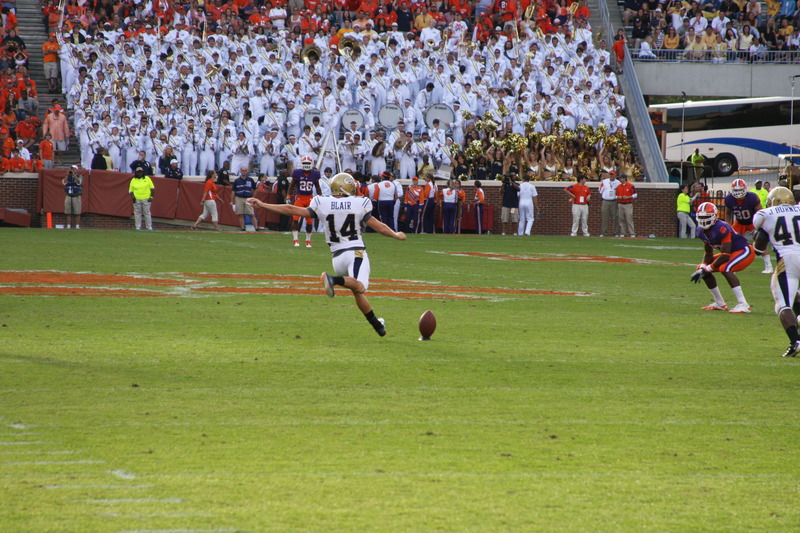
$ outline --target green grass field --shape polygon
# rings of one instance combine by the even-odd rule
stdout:
[[[341,290],[334,299],[325,298],[317,277],[330,267],[330,255],[317,233],[314,249],[293,248],[287,235],[0,229],[0,532],[525,531],[794,531],[800,529],[797,397],[800,361],[779,358],[788,342],[776,318],[760,258],[739,277],[754,312],[747,316],[699,310],[712,300],[707,290],[688,281],[702,254],[698,241],[671,239],[634,240],[560,237],[416,236],[405,242],[367,235],[372,269],[371,302],[390,333],[380,339]],[[418,342],[417,319],[426,308],[435,312],[439,325],[431,342]],[[736,302],[724,281],[722,291],[730,305]]]

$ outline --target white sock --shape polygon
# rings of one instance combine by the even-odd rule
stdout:
[[[310,242],[311,240],[311,233],[306,233],[306,241]]]
[[[293,238],[295,241],[298,240],[298,231],[292,231]]]
[[[721,306],[725,305],[725,302],[721,295],[721,293],[719,289],[719,287],[716,287],[712,289],[709,289],[711,293],[714,298],[717,305]]]
[[[738,287],[732,287],[732,291],[736,298],[738,303],[740,304],[747,305],[747,303],[742,290],[740,286],[736,286]]]
[[[772,268],[771,259],[770,255],[765,254],[765,255],[762,256],[766,268]]]
[[[71,225],[69,224],[67,224],[66,227],[66,229],[71,229]]]
[[[75,227],[75,229],[80,229],[80,225],[78,224],[76,224]]]

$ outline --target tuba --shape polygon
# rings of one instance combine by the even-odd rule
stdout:
[[[317,45],[313,44],[309,44],[304,47],[301,52],[301,58],[304,64],[309,64],[312,59],[319,61],[321,54],[321,50]]]
[[[361,52],[361,48],[356,38],[345,34],[340,40],[338,48],[340,54],[345,57],[350,58],[357,57]]]

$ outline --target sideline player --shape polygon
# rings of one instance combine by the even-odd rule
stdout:
[[[307,156],[301,157],[301,168],[293,171],[291,176],[292,180],[288,193],[287,203],[291,203],[291,196],[295,194],[293,205],[303,208],[307,208],[311,203],[313,196],[321,194],[320,179],[320,172],[316,169],[312,169],[313,163],[312,157]],[[292,227],[293,243],[295,247],[299,247],[299,242],[298,238],[300,226],[300,220],[302,215],[293,217]],[[305,244],[307,248],[311,248],[311,234],[314,226],[314,222],[312,218],[306,216],[306,239]]]
[[[751,264],[755,256],[755,251],[743,236],[734,231],[728,223],[718,219],[717,208],[712,202],[705,202],[698,207],[696,236],[704,242],[705,253],[702,262],[689,279],[696,283],[703,279],[714,298],[715,302],[701,309],[706,310],[728,310],[727,305],[722,297],[713,272],[720,272],[728,282],[737,300],[738,304],[728,312],[733,313],[750,313],[751,309],[744,296],[738,278],[735,273],[744,269]],[[715,255],[714,250],[720,250]]]
[[[755,239],[755,229],[753,225],[753,218],[756,213],[763,208],[759,195],[753,192],[748,192],[744,180],[740,179],[736,179],[731,183],[732,192],[725,196],[725,206],[728,212],[728,218],[727,222],[731,224],[732,229],[749,240]],[[767,274],[771,274],[773,269],[769,253],[764,253],[762,257],[764,261],[765,267],[762,273]]]
[[[368,197],[356,196],[358,185],[354,178],[346,173],[339,173],[331,181],[331,196],[316,196],[307,208],[294,205],[266,204],[254,198],[250,200],[251,205],[288,215],[313,217],[321,221],[325,230],[326,240],[330,247],[335,276],[324,272],[321,277],[326,293],[329,297],[334,297],[334,286],[343,286],[351,291],[359,309],[380,336],[386,335],[383,319],[375,317],[372,307],[365,295],[369,285],[370,264],[361,233],[362,224],[385,236],[405,241],[406,237],[405,232],[396,232],[372,216],[372,203]]]
[[[790,341],[790,345],[781,357],[794,357],[800,350],[800,338],[798,331],[796,312],[800,309],[800,304],[796,299],[800,278],[800,230],[797,226],[797,222],[800,218],[800,206],[796,205],[792,192],[784,187],[777,187],[769,193],[766,203],[767,207],[754,215],[754,223],[757,233],[754,247],[757,253],[767,253],[769,243],[771,243],[776,253],[777,263],[770,285],[775,303],[775,311]]]

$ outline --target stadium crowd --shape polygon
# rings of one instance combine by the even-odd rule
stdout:
[[[759,0],[706,0],[691,2],[676,0],[624,0],[623,22],[629,26],[633,50],[640,59],[658,59],[719,62],[740,61],[798,62],[800,58],[800,29],[798,22],[800,11],[796,0],[769,0],[764,8]]]
[[[50,0],[43,7],[50,29],[49,49],[57,49],[62,83],[76,136],[80,140],[82,165],[127,170],[132,162],[143,157],[164,174],[176,158],[184,175],[199,175],[228,163],[235,174],[244,166],[273,177],[278,168],[297,166],[302,156],[313,156],[322,168],[337,166],[331,137],[338,140],[342,169],[374,176],[391,168],[400,179],[443,168],[457,175],[486,180],[508,172],[529,173],[538,179],[572,179],[580,173],[596,179],[602,171],[623,166],[634,177],[640,169],[631,159],[626,138],[625,100],[619,89],[610,49],[590,30],[588,10],[580,0],[565,3],[470,0],[418,3],[377,1],[320,3],[312,0],[281,2],[242,0],[182,4],[163,1],[152,3],[67,2],[63,12]]]

